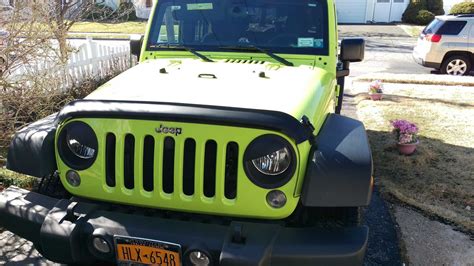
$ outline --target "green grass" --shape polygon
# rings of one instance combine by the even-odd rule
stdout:
[[[132,22],[110,23],[90,22],[75,22],[70,30],[71,33],[108,33],[131,34],[144,34],[146,29],[146,22],[139,21],[139,22],[134,21]]]
[[[418,37],[421,33],[425,26],[409,25],[399,25],[406,33],[413,37]]]
[[[4,188],[11,186],[15,186],[26,189],[30,189],[33,188],[38,179],[34,177],[20,174],[4,169],[0,169],[0,191]]]
[[[124,40],[128,40],[130,39],[130,35],[128,34],[109,34],[105,33],[89,34],[69,33],[68,36],[68,38],[85,38],[90,37],[93,39],[111,39]]]

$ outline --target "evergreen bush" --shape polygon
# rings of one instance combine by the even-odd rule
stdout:
[[[436,15],[444,14],[443,4],[443,0],[412,0],[402,16],[402,21],[406,23],[422,25],[425,25],[432,21]]]
[[[435,15],[445,15],[444,6],[443,0],[426,0],[427,6],[427,10],[434,14]]]
[[[463,2],[453,6],[450,12],[450,14],[474,14],[474,2]]]

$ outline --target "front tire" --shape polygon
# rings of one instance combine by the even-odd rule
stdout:
[[[454,55],[444,60],[443,62],[440,70],[442,74],[454,75],[458,76],[467,75],[469,74],[472,68],[472,64],[470,59],[466,56],[462,55]]]

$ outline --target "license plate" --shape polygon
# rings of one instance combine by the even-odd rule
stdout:
[[[115,241],[117,261],[119,265],[141,264],[148,265],[173,266],[181,266],[181,245],[161,241],[121,236],[114,236]]]

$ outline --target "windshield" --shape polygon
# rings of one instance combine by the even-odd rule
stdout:
[[[148,50],[154,50],[169,49],[173,46],[186,46],[197,50],[214,51],[220,51],[233,47],[258,47],[275,53],[328,55],[328,40],[327,5],[326,0],[159,0],[153,20],[148,42]]]

